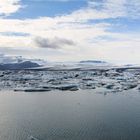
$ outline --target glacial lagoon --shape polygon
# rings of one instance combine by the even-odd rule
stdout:
[[[0,140],[133,140],[140,140],[140,93],[133,89],[129,91],[120,92],[116,93],[96,93],[95,90],[62,91],[36,92],[29,93],[27,92],[0,91]]]

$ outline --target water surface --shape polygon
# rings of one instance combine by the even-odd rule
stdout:
[[[1,91],[0,96],[0,140],[28,140],[32,138],[32,136],[39,140],[133,140],[139,140],[140,138],[140,93],[131,91],[132,92],[116,93],[110,93],[106,95],[102,94],[98,94],[91,90],[81,90],[74,92],[69,91],[65,92],[61,91],[46,92],[42,93],[6,92]]]

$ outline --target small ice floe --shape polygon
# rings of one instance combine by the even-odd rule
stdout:
[[[76,85],[60,85],[62,86],[57,86],[56,89],[61,90],[67,90],[74,91],[78,90],[78,86]]]
[[[137,87],[137,84],[129,84],[126,86],[124,86],[124,90],[129,90]]]
[[[40,140],[32,136],[30,136],[26,139],[29,140]]]
[[[36,88],[32,89],[25,89],[24,92],[42,92],[51,91],[49,89],[45,89],[39,88],[36,89]]]
[[[114,85],[115,84],[108,84],[104,87],[107,89],[113,89]]]
[[[43,92],[50,91],[50,89],[38,88],[22,88],[24,89],[20,88],[22,89],[14,89],[15,92],[21,91],[26,92]]]
[[[14,91],[17,92],[23,92],[24,90],[24,88],[15,88]]]

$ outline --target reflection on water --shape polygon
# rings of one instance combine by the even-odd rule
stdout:
[[[88,91],[84,91],[70,92],[64,92],[56,91],[44,93],[7,93],[1,92],[0,97],[0,140],[133,140],[140,140],[140,135],[139,131],[140,129],[140,97],[139,93],[121,93],[102,95],[104,94],[95,94],[93,90]]]

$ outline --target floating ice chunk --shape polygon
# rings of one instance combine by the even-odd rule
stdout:
[[[78,86],[76,85],[60,85],[62,86],[57,86],[56,89],[63,90],[67,90],[74,91],[78,90]]]
[[[40,140],[32,136],[30,136],[26,139],[29,140]]]
[[[20,89],[14,89],[15,92],[21,91],[28,92],[43,92],[50,91],[50,89],[38,88],[22,88],[24,89],[20,88],[22,89],[18,88]]]

